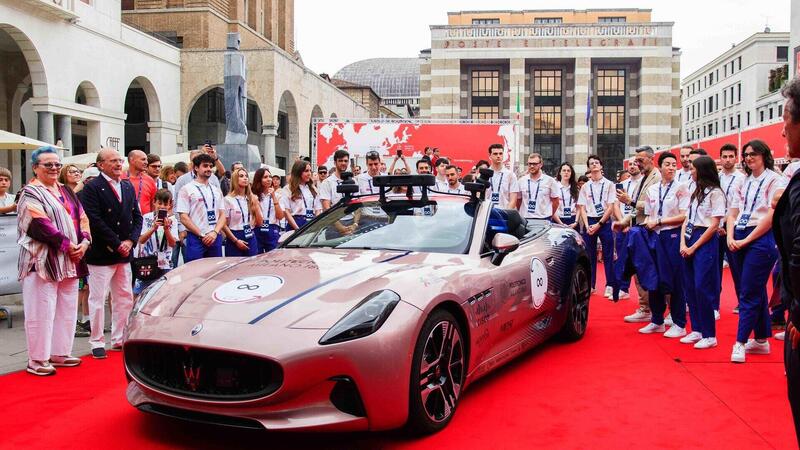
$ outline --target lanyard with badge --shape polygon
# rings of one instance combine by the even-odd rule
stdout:
[[[561,186],[560,188],[562,201],[562,217],[572,217],[572,194],[570,190],[570,201],[568,204],[564,195],[564,191],[565,187]],[[571,188],[567,188],[568,191]]]
[[[253,231],[250,222],[250,210],[248,206],[247,210],[247,214],[245,217],[245,210],[242,206],[238,197],[235,198],[235,199],[242,216],[243,226],[244,235],[245,239],[250,239],[253,235]]]
[[[595,198],[593,187],[593,183],[589,182],[589,188],[592,199],[592,203],[594,204],[595,210],[598,216],[602,216],[605,211],[604,207],[602,203],[602,199],[605,188],[605,183],[601,181],[600,203]]]
[[[634,208],[631,204],[626,204],[623,206],[623,210],[625,214],[630,214],[633,212]],[[633,179],[629,179],[627,185],[625,189],[626,194],[628,194],[628,196],[632,198],[632,196],[630,190],[631,184],[632,186]]]
[[[310,220],[314,218],[314,214],[313,209],[308,207],[308,203],[307,203],[305,194],[301,189],[301,196],[303,201],[305,213],[305,218],[309,220]],[[313,198],[312,200],[312,207],[313,205]]]
[[[689,208],[689,214],[687,222],[685,229],[685,237],[687,241],[691,238],[693,231],[694,226],[693,219],[697,217],[699,207],[699,203],[696,198],[692,203]],[[694,214],[692,214],[692,205],[694,205]]]
[[[752,184],[752,179],[748,184],[748,185],[744,199],[744,203],[745,209],[742,211],[743,213],[740,218],[735,227],[735,229],[740,231],[745,229],[747,226],[753,211],[754,211],[757,199],[764,182],[766,181],[766,177],[761,180],[756,191],[750,206],[750,210],[751,211],[747,212],[747,200],[749,196],[749,192]]]
[[[268,208],[267,213],[263,220],[263,225],[266,226],[270,225],[271,211],[273,204],[273,200],[271,195],[270,194],[269,199]],[[237,202],[238,204],[238,199]]]
[[[666,198],[668,196],[674,182],[675,181],[671,181],[668,185],[666,191],[662,197],[662,188],[663,184],[659,183],[659,199],[658,216],[659,220],[663,215],[663,209]]]
[[[500,198],[500,191],[502,187],[502,183],[504,174],[502,171],[500,174],[499,181],[496,189],[493,181],[492,179],[491,188],[492,186],[491,202],[494,204],[499,204]]]
[[[529,199],[528,200],[527,211],[530,215],[530,213],[535,213],[536,209],[536,204],[538,200],[539,193],[541,182],[541,177],[537,182],[537,188],[535,196],[531,199],[531,180],[529,177],[527,181],[528,187],[528,195]]]
[[[216,197],[214,194],[213,189],[209,186],[210,191],[211,189],[212,209],[209,211],[208,204],[202,191],[199,185],[195,185],[203,201],[206,211],[208,224],[211,226],[216,225],[217,221],[216,212]]]

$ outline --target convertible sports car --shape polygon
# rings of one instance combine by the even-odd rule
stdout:
[[[537,221],[524,221],[516,211],[493,208],[485,199],[486,173],[481,182],[467,184],[470,196],[430,192],[433,176],[375,177],[380,195],[352,196],[357,189],[348,179],[339,188],[346,198],[291,236],[285,236],[279,249],[256,257],[204,259],[178,268],[150,286],[138,298],[127,327],[124,355],[129,403],[143,411],[208,423],[273,430],[381,430],[408,425],[417,432],[428,433],[441,429],[452,419],[464,389],[477,379],[557,333],[567,340],[579,340],[585,333],[588,317],[590,268],[581,237],[571,229]]]

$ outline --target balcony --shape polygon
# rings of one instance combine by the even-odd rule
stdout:
[[[67,20],[75,20],[79,17],[75,10],[75,2],[81,0],[22,0],[21,2],[29,5],[60,18]]]

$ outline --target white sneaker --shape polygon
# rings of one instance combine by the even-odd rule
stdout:
[[[628,299],[630,298],[630,294],[628,292],[621,290],[620,289],[619,295],[619,299]]]
[[[746,353],[753,354],[770,354],[770,346],[768,341],[760,342],[754,339],[750,339],[744,346]]]
[[[737,341],[733,346],[731,357],[731,362],[738,363],[745,363],[745,355],[746,351],[745,349],[745,345]]]
[[[605,290],[604,295],[606,298],[612,298],[613,294],[613,290],[611,286],[606,286]]]
[[[720,314],[719,310],[714,310],[714,315],[715,321],[720,320]]]
[[[673,326],[674,324],[674,323],[671,317],[671,313],[669,314],[668,314],[664,320],[664,324],[667,326]]]
[[[648,312],[638,309],[632,314],[624,317],[624,321],[630,323],[639,323],[650,322],[652,316],[650,312]]]
[[[683,328],[676,325],[672,325],[663,335],[664,337],[669,338],[674,338],[681,337],[686,335],[686,330]]]
[[[700,332],[693,331],[682,338],[680,340],[681,343],[688,344],[692,344],[697,342],[702,339],[702,336]]]
[[[649,324],[642,328],[638,330],[639,332],[643,334],[664,333],[665,329],[665,327],[663,324],[659,325],[653,323],[649,323]]]
[[[777,340],[784,341],[785,339],[785,332],[779,332],[775,334],[774,337]]]
[[[704,338],[694,344],[694,348],[697,349],[706,349],[716,347],[718,344],[717,339],[714,337],[710,337],[708,338]]]

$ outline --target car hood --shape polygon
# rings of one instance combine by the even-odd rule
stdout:
[[[166,281],[141,311],[152,316],[169,316],[261,325],[270,324],[293,328],[328,329],[370,293],[387,287],[391,283],[387,275],[399,270],[408,263],[405,259],[420,261],[413,252],[393,251],[314,249],[279,249],[269,253],[250,258],[217,258],[195,261],[169,273]]]

